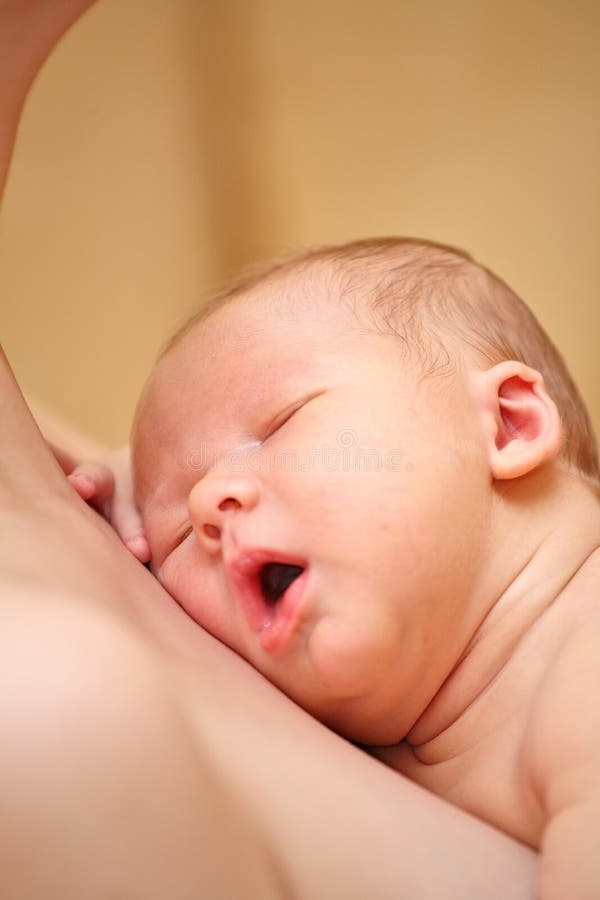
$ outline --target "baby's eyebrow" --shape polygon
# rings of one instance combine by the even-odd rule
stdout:
[[[310,378],[314,368],[313,361],[303,357],[291,359],[287,357],[272,359],[266,367],[262,359],[243,372],[243,378],[239,384],[239,389],[237,393],[239,404],[240,415],[250,408],[258,411],[283,399],[288,392],[302,392],[306,377]]]

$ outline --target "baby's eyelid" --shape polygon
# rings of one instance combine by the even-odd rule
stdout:
[[[270,437],[279,429],[284,425],[301,409],[309,402],[324,393],[324,390],[320,390],[300,400],[288,407],[273,420],[268,426],[265,439]]]
[[[304,401],[298,404],[295,404],[292,408],[288,408],[285,412],[281,414],[273,421],[269,424],[265,439],[268,439],[287,423],[292,417],[302,407],[306,401]]]

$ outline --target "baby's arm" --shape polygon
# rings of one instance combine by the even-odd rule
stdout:
[[[596,900],[600,895],[600,684],[600,628],[595,625],[570,636],[547,677],[534,713],[529,745],[532,777],[547,818],[542,838],[538,875],[538,897],[542,900]]]

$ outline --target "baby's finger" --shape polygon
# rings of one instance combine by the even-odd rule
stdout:
[[[141,562],[145,564],[150,560],[151,552],[146,537],[144,536],[142,519],[134,503],[132,495],[122,495],[116,494],[111,513],[111,523],[130,552]]]
[[[150,548],[147,540],[143,534],[139,534],[124,541],[125,545],[130,552],[144,565],[150,561],[151,555]]]
[[[85,463],[78,466],[68,475],[68,479],[82,499],[92,503],[101,510],[102,505],[111,498],[114,492],[114,477],[112,471],[107,467],[99,463]]]

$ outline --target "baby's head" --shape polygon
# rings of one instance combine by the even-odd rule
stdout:
[[[176,335],[159,360],[143,393],[134,429],[133,450],[136,492],[152,553],[152,568],[166,588],[195,620],[245,658],[306,709],[351,738],[369,743],[391,743],[401,738],[448,676],[486,612],[482,607],[496,587],[495,546],[499,538],[498,487],[530,479],[551,466],[595,483],[599,475],[594,440],[585,408],[561,358],[528,309],[504,283],[457,250],[417,241],[387,238],[316,250],[252,276],[217,298]]]

